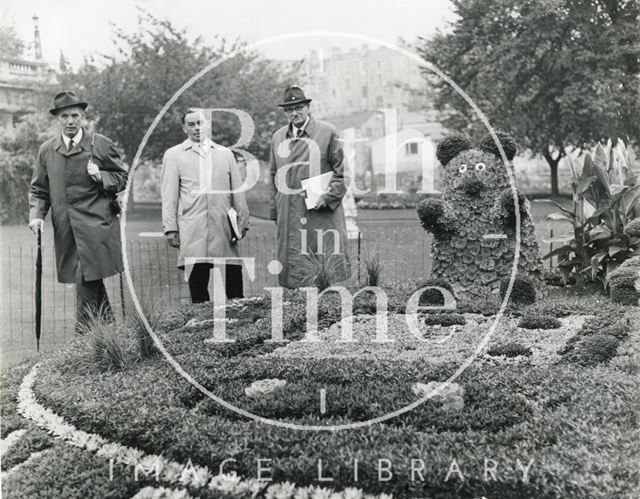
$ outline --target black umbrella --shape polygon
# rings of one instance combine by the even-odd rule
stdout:
[[[41,332],[42,297],[42,232],[40,227],[38,227],[36,267],[36,278],[35,301],[36,309],[35,313],[37,350],[39,351],[39,347]]]

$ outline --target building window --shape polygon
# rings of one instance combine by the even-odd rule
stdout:
[[[405,144],[405,154],[408,155],[414,155],[418,154],[418,143],[416,142],[413,142]]]

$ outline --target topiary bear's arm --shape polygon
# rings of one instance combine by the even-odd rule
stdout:
[[[515,209],[515,204],[512,189],[508,188],[503,190],[493,206],[493,213],[496,219],[505,227],[515,229],[516,224]],[[517,195],[521,222],[527,217],[529,217],[529,202],[523,194],[517,189]]]
[[[424,199],[418,203],[416,208],[422,227],[427,231],[432,233],[436,236],[445,234],[453,231],[453,227],[452,220],[446,214],[443,202],[438,199]]]

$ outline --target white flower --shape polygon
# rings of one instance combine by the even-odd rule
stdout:
[[[315,487],[312,492],[311,499],[330,499],[333,492],[329,489],[320,487]]]
[[[143,455],[143,452],[137,449],[132,448],[123,446],[120,451],[118,458],[118,461],[124,464],[133,466],[140,460]]]
[[[363,499],[363,494],[362,490],[352,487],[348,487],[350,488],[347,488],[343,491],[344,499]]]
[[[173,482],[177,482],[181,477],[183,472],[184,466],[174,461],[169,461],[171,462],[166,463],[162,470],[162,476],[166,481]]]
[[[234,492],[238,487],[242,479],[233,471],[225,474],[220,474],[213,477],[209,483],[208,487],[212,490],[216,490],[228,494]]]
[[[314,489],[314,487],[310,486],[309,487],[305,487],[297,489],[294,496],[294,499],[309,499],[312,497],[312,493]]]
[[[261,480],[253,479],[247,479],[249,480],[239,482],[235,490],[235,495],[241,496],[249,494],[251,498],[255,497],[263,491],[267,484],[267,482]]]
[[[413,392],[419,397],[423,397],[431,395],[431,400],[438,402],[444,401],[452,397],[462,397],[464,393],[464,389],[457,383],[451,383],[431,381],[427,384],[415,383],[412,387]]]
[[[284,482],[277,484],[271,485],[267,490],[265,495],[265,499],[291,499],[295,491],[295,484],[288,482]]]
[[[97,452],[97,455],[110,459],[115,458],[119,453],[122,447],[120,444],[112,443],[107,443],[100,448]]]
[[[190,497],[186,490],[179,489],[157,488],[147,486],[139,491],[132,499],[189,499]]]
[[[265,379],[261,380],[258,380],[252,383],[249,387],[245,388],[245,394],[249,397],[257,397],[271,393],[280,388],[283,388],[286,384],[286,380],[272,379]]]

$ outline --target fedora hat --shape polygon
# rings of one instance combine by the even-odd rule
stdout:
[[[284,92],[283,102],[277,106],[281,107],[286,107],[294,105],[310,103],[313,100],[306,98],[303,90],[297,85],[293,85],[286,88]]]
[[[59,92],[54,98],[53,101],[53,108],[49,110],[50,114],[55,115],[61,110],[66,108],[73,107],[79,107],[83,109],[83,110],[87,108],[88,104],[85,102],[80,101],[74,93],[70,91]]]

